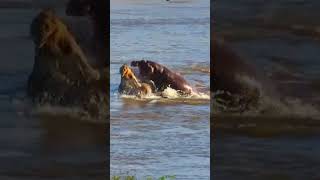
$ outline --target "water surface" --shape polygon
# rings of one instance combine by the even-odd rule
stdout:
[[[320,2],[312,0],[293,1],[289,0],[273,1],[228,0],[220,2],[216,2],[213,11],[216,24],[213,28],[219,38],[223,38],[233,49],[250,63],[255,65],[259,71],[271,80],[271,84],[277,88],[277,95],[266,97],[259,108],[253,111],[237,114],[216,112],[212,115],[213,129],[215,133],[212,137],[213,156],[214,178],[221,179],[316,179],[320,177],[319,170],[320,158],[316,153],[319,149],[319,134],[320,130],[319,117],[320,102],[319,98],[319,82],[320,64],[318,60],[320,53],[319,35],[317,32]]]
[[[135,1],[119,1],[113,0],[111,4],[111,104],[111,174],[116,175],[128,173],[139,177],[150,175],[156,177],[164,175],[176,175],[177,179],[209,179],[209,148],[210,142],[209,131],[209,100],[186,99],[146,99],[142,100],[122,97],[116,92],[120,81],[119,67],[124,63],[129,63],[133,60],[147,59],[155,61],[181,73],[193,86],[200,88],[204,92],[208,92],[209,88],[209,16],[209,1],[205,0],[195,1],[147,1],[143,0]]]
[[[28,77],[32,70],[34,55],[34,46],[29,35],[29,26],[33,18],[40,10],[38,5],[30,2],[28,7],[20,6],[12,2],[8,8],[0,8],[0,53],[1,57],[0,76],[1,83],[0,90],[0,110],[1,114],[0,129],[0,179],[64,179],[68,180],[73,179],[105,179],[106,173],[106,163],[108,162],[106,158],[106,121],[100,122],[93,121],[89,119],[85,120],[81,119],[74,110],[60,107],[37,107],[32,104],[26,96],[26,86]],[[63,12],[63,6],[59,7]]]

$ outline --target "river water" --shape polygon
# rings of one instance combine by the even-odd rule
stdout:
[[[319,138],[320,127],[319,118],[319,109],[320,105],[319,96],[320,55],[319,30],[319,24],[318,19],[320,6],[319,1],[311,0],[291,1],[293,0],[270,1],[228,0],[214,3],[213,16],[215,23],[213,28],[219,38],[224,40],[228,45],[251,64],[255,65],[260,72],[271,81],[271,85],[276,87],[278,95],[265,97],[257,110],[238,114],[234,113],[223,113],[212,110],[212,130],[216,133],[212,135],[212,164],[214,168],[213,175],[214,179],[319,179],[320,173]]]
[[[117,91],[120,80],[119,68],[123,64],[135,60],[146,59],[155,61],[181,73],[193,86],[208,94],[209,88],[209,65],[210,13],[208,0],[175,0],[171,1],[141,0],[134,1],[124,0],[111,0],[111,32],[110,36],[111,46],[111,80],[110,93],[111,130],[110,134],[111,150],[111,175],[135,175],[139,177],[150,175],[154,177],[159,177],[165,175],[175,175],[177,179],[203,179],[208,180],[210,172],[209,166],[210,156],[209,98],[160,98],[139,99],[130,97],[120,96]]]
[[[75,110],[58,107],[37,107],[30,103],[26,95],[26,86],[28,77],[32,70],[34,55],[34,45],[29,35],[29,27],[33,17],[41,10],[41,6],[28,1],[21,5],[22,2],[8,1],[8,4],[0,8],[0,52],[1,56],[0,77],[1,81],[0,92],[0,109],[1,113],[0,128],[0,179],[64,179],[68,180],[73,179],[105,179],[106,175],[107,152],[106,145],[106,121],[84,120],[81,121]],[[63,12],[63,3],[51,3],[51,5],[59,6],[60,12]]]

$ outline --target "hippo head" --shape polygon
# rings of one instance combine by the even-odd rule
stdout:
[[[94,8],[93,9],[93,4],[94,6],[93,0],[71,0],[67,3],[66,14],[69,16],[84,16],[91,15]]]
[[[140,68],[139,69],[139,72],[142,77],[148,77],[150,78],[157,74],[161,74],[163,72],[164,68],[164,67],[154,62],[150,61],[140,60],[142,61],[133,61],[131,62],[131,66]]]

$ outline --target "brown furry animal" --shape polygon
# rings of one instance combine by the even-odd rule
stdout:
[[[61,19],[56,16],[52,10],[48,9],[48,10],[41,11],[33,21],[31,25],[31,30],[30,32],[36,46],[35,48],[36,56],[45,53],[56,56],[74,56],[73,60],[69,60],[69,62],[76,66],[72,68],[79,66],[80,74],[88,81],[91,79],[99,79],[99,73],[92,68],[87,62],[86,58],[81,49],[78,45],[73,36],[69,31],[66,25],[62,21]]]
[[[99,72],[95,70],[88,64],[85,56],[65,24],[56,16],[52,10],[47,9],[42,11],[36,16],[32,22],[30,32],[35,45],[35,60],[32,73],[29,77],[28,84],[28,94],[37,99],[41,99],[50,103],[69,104],[83,103],[87,101],[90,96],[89,94],[101,90],[101,84],[107,84],[105,78],[101,78]]]
[[[140,96],[145,95],[150,95],[154,91],[151,85],[143,82],[140,82],[137,78],[132,70],[128,65],[124,64],[120,69],[121,78],[121,82],[119,86],[119,93],[123,94],[136,95]]]

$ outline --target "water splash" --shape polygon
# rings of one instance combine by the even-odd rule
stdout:
[[[107,110],[105,111],[99,111],[100,113],[94,116],[87,111],[84,111],[84,109],[80,107],[70,107],[56,106],[48,104],[44,105],[36,106],[31,110],[30,114],[31,116],[43,118],[67,119],[71,119],[75,120],[88,122],[95,123],[107,123],[106,116],[107,118],[108,114]]]
[[[72,119],[82,121],[97,123],[106,123],[106,119],[109,115],[108,105],[104,102],[92,101],[89,103],[93,103],[89,106],[94,106],[93,110],[89,108],[85,108],[79,105],[66,106],[55,104],[39,102],[32,102],[31,99],[26,96],[21,97],[16,97],[12,100],[12,104],[16,111],[19,116],[30,117],[38,117],[46,119],[52,119],[50,118],[59,119]]]
[[[306,102],[299,98],[283,97],[279,98],[266,95],[262,93],[257,103],[249,108],[245,108],[246,104],[240,104],[242,96],[238,95],[234,95],[228,92],[219,91],[212,94],[212,100],[211,105],[212,105],[211,109],[213,114],[229,114],[243,116],[273,116],[273,117],[277,116],[296,117],[305,118],[320,119],[320,111],[319,106],[311,103]],[[224,101],[222,101],[217,97],[221,94],[227,94],[233,99],[233,106]],[[239,102],[235,104],[234,102]]]
[[[257,81],[254,77],[242,76],[238,75],[237,78],[238,82],[244,85],[250,89],[255,89],[259,92],[258,96],[254,96],[250,97],[251,94],[247,93],[241,94],[233,94],[229,92],[225,91],[217,91],[212,93],[211,110],[212,113],[217,115],[222,114],[237,115],[245,117],[254,116],[292,117],[309,118],[316,119],[320,119],[320,107],[315,103],[310,102],[302,97],[292,97],[284,93],[277,91],[276,86],[276,81],[273,85],[271,82],[263,82]]]
[[[159,93],[152,94],[140,96],[130,95],[121,94],[120,97],[126,100],[141,101],[141,102],[152,103],[159,103],[168,104],[176,103],[191,104],[195,105],[199,104],[208,103],[210,102],[210,97],[209,92],[205,93],[202,92],[190,94],[191,95],[185,95],[176,90],[169,87],[168,86],[165,90]]]

